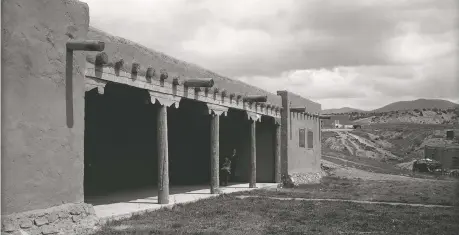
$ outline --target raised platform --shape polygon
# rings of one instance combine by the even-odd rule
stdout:
[[[91,198],[89,203],[93,204],[95,212],[101,223],[105,223],[109,220],[116,220],[130,217],[134,214],[158,210],[164,207],[171,207],[176,204],[193,202],[199,200],[219,196],[214,194],[210,194],[209,186],[198,185],[194,186],[174,186],[170,188],[170,203],[164,205],[158,204],[157,194],[157,190],[152,188],[116,194],[108,196],[96,198]],[[222,193],[231,193],[269,187],[277,187],[277,183],[257,183],[257,188],[249,188],[248,182],[244,184],[234,184],[227,187],[220,187]],[[148,196],[146,195],[156,195],[154,196]]]

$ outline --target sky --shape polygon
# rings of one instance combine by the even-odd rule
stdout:
[[[123,37],[182,60],[193,63],[222,75],[251,84],[272,92],[285,89],[322,104],[322,109],[348,107],[371,110],[395,101],[423,98],[445,99],[459,103],[459,4],[457,0],[230,0],[82,0],[88,3],[90,10],[90,25],[117,36]]]

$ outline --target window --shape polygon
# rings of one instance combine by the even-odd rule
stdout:
[[[308,142],[308,148],[313,148],[313,131],[309,130],[308,129],[308,134],[307,138]]]
[[[305,148],[305,144],[306,140],[305,139],[305,129],[299,129],[299,147],[301,148]]]

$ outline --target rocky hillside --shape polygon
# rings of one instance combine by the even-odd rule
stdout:
[[[459,108],[451,109],[442,109],[435,108],[431,109],[420,109],[408,110],[396,111],[373,113],[359,113],[357,112],[351,113],[351,117],[350,119],[357,123],[364,124],[392,123],[403,123],[426,124],[457,124],[459,121]]]
[[[337,153],[342,155],[354,157],[356,159],[360,158],[373,159],[383,162],[387,162],[400,166],[407,165],[415,159],[423,158],[424,152],[424,146],[428,145],[447,144],[455,143],[459,142],[459,126],[453,127],[449,125],[430,125],[408,124],[383,124],[368,126],[365,128],[352,131],[332,131],[324,132],[322,136],[322,150],[325,155],[332,153]],[[453,140],[445,140],[446,129],[456,128],[455,133],[456,138]]]

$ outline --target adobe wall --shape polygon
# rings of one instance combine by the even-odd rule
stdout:
[[[300,113],[294,113],[290,112],[291,124],[291,134],[289,137],[288,169],[289,173],[312,173],[320,171],[321,149],[320,136],[319,131],[319,120]],[[300,147],[300,129],[305,129],[304,147]],[[308,143],[308,131],[312,131],[313,135],[313,148],[309,148]]]
[[[320,172],[321,150],[320,131],[320,120],[316,117],[312,117],[303,113],[290,112],[290,107],[306,107],[306,112],[311,113],[320,113],[321,109],[321,105],[286,91],[278,91],[278,95],[282,97],[282,110],[281,114],[282,118],[281,135],[281,151],[282,175],[290,175],[296,173],[315,173]],[[299,137],[300,129],[305,129],[304,147],[299,145],[300,139]],[[308,149],[308,130],[312,131],[313,135],[313,147]]]
[[[85,58],[82,53],[74,53],[74,127],[70,129],[66,125],[65,88],[65,44],[70,38],[81,39],[86,38],[89,25],[89,11],[88,4],[73,0],[16,0],[14,1],[2,1],[2,99],[2,191],[2,215],[46,208],[68,203],[78,203],[83,201],[83,165],[84,111],[84,74]]]

